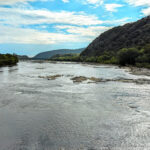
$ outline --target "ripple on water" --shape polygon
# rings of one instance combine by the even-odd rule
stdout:
[[[143,77],[146,82],[148,78],[141,76],[131,75],[123,69],[112,66],[93,66],[88,64],[68,63],[48,63],[20,62],[17,67],[12,69],[18,69],[10,72],[6,69],[2,70],[4,72],[0,74],[0,147],[4,150],[84,150],[95,150],[106,149],[115,150],[119,149],[123,150],[130,149],[147,149],[150,145],[150,115],[149,111],[150,105],[149,101],[150,93],[150,84],[137,84],[131,82]],[[89,84],[85,83],[75,84],[69,79],[79,76],[95,79],[102,79],[110,82],[103,82]],[[44,78],[38,78],[38,76],[54,76],[56,75],[61,75],[55,80],[48,80]],[[130,82],[121,82],[116,80],[130,81]]]

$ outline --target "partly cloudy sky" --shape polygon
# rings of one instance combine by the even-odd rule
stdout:
[[[89,43],[99,35],[105,31],[115,26],[122,25],[128,22],[132,22],[137,20],[150,14],[150,0],[0,0],[0,53],[7,53],[28,54],[29,56],[33,56],[39,52],[57,49],[69,48],[73,49],[86,47]]]

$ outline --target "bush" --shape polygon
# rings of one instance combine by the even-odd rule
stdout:
[[[91,57],[86,57],[84,61],[87,62],[96,62],[97,60],[97,58],[93,56]]]
[[[139,56],[139,51],[135,48],[125,48],[121,49],[118,53],[118,61],[120,65],[127,65],[127,64],[131,65],[135,65],[137,57]]]
[[[138,58],[137,56],[136,62],[139,63],[150,63],[150,55],[144,54],[142,56],[141,54]]]
[[[150,64],[148,63],[136,63],[136,67],[143,68],[149,68],[150,70]]]

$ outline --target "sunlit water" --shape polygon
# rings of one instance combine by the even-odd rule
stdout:
[[[106,79],[125,78],[130,79],[147,78],[143,76],[137,76],[129,74],[127,71],[114,66],[104,66],[70,63],[47,63],[21,62],[17,66],[0,68],[0,150],[80,150],[98,150],[102,149],[115,150],[142,149],[150,150],[150,84],[140,84],[116,82],[84,83],[74,83],[70,78],[74,76],[81,76],[102,78]],[[56,80],[49,80],[38,77],[40,76],[55,75],[57,74],[64,75]]]

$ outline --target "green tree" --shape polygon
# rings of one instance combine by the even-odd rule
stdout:
[[[136,63],[136,60],[139,55],[139,51],[135,48],[125,48],[121,49],[118,53],[118,60],[120,65],[124,65],[128,64],[133,65]]]

